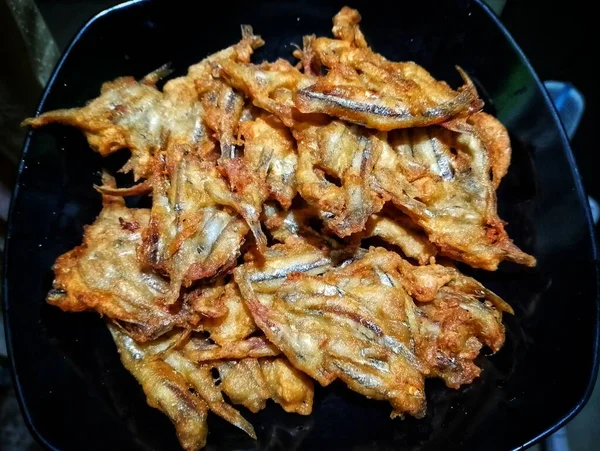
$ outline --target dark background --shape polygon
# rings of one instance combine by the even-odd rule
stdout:
[[[542,80],[552,80],[569,81],[582,92],[586,101],[586,109],[578,130],[572,141],[572,146],[587,192],[596,199],[600,198],[600,179],[596,171],[597,152],[594,135],[598,130],[598,86],[592,79],[593,49],[598,49],[597,41],[593,38],[598,28],[597,16],[591,12],[590,3],[582,1],[530,0],[509,0],[501,16],[503,22],[521,47]]]

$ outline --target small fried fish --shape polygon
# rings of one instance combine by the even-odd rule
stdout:
[[[465,84],[455,92],[445,83],[437,81],[423,68],[413,62],[392,62],[368,48],[358,25],[361,16],[355,11],[345,7],[334,19],[334,35],[340,39],[316,38],[310,42],[310,52],[318,62],[329,69],[326,75],[317,77],[314,84],[295,90],[294,104],[303,114],[323,113],[358,124],[384,131],[401,128],[416,127],[442,123],[460,115],[473,113],[481,109],[483,105],[473,84],[465,73],[459,67],[459,72]],[[303,62],[304,66],[316,64]]]
[[[118,328],[108,325],[120,355],[123,365],[141,385],[147,398],[148,405],[158,409],[164,413],[175,426],[177,436],[183,448],[187,451],[197,451],[205,446],[208,430],[206,421],[209,408],[205,401],[190,391],[191,386],[183,375],[174,370],[170,365],[161,360],[156,358],[156,352],[147,352],[130,337]]]
[[[435,267],[429,278],[438,282],[429,285],[432,298],[423,304],[410,296],[405,287],[412,288],[415,280],[425,278],[423,267],[410,265],[396,254],[380,248],[372,248],[369,252],[338,268],[330,269],[320,276],[303,273],[291,274],[274,289],[247,282],[249,274],[243,266],[235,270],[235,277],[256,323],[270,340],[283,352],[293,365],[325,386],[340,378],[349,388],[370,398],[389,401],[393,408],[392,416],[409,414],[419,418],[425,414],[424,378],[441,376],[451,388],[470,382],[480,373],[473,361],[484,344],[497,351],[505,337],[500,311],[492,306],[499,298],[451,268]]]
[[[112,319],[139,342],[154,339],[177,326],[184,327],[195,327],[201,318],[180,301],[168,310],[157,301],[168,293],[169,283],[159,275],[143,270],[136,256],[137,250],[141,245],[141,233],[149,219],[149,211],[145,209],[127,209],[120,198],[105,198],[104,206],[96,221],[85,228],[83,244],[59,257],[54,266],[55,277],[52,290],[48,293],[47,302],[66,311],[76,312],[90,310]]]

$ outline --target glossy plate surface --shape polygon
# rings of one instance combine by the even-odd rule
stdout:
[[[428,414],[424,420],[390,420],[388,404],[366,400],[337,384],[316,391],[314,414],[308,417],[286,414],[274,404],[256,416],[242,411],[255,426],[260,440],[254,442],[239,430],[210,415],[208,449],[300,449],[507,450],[519,448],[564,423],[582,407],[590,393],[596,370],[598,330],[596,251],[585,198],[570,149],[545,92],[523,55],[492,13],[476,2],[462,0],[441,2],[305,1],[271,1],[259,2],[214,2],[209,13],[199,1],[180,6],[171,2],[133,2],[109,10],[88,22],[67,50],[44,94],[39,111],[78,106],[97,96],[102,82],[124,75],[140,77],[170,61],[180,76],[190,64],[238,40],[240,23],[249,23],[267,42],[255,60],[287,57],[304,34],[330,35],[331,18],[345,2],[362,12],[364,33],[375,50],[394,60],[414,60],[456,87],[460,81],[453,66],[459,64],[475,79],[487,108],[508,126],[513,142],[513,164],[499,191],[500,216],[509,222],[508,231],[520,247],[539,258],[537,268],[530,270],[505,264],[497,273],[471,272],[515,307],[516,315],[507,319],[507,344],[498,354],[479,358],[484,373],[474,384],[456,392],[435,381],[427,382]],[[80,243],[83,225],[92,222],[100,209],[100,197],[93,188],[102,167],[117,168],[124,155],[104,160],[90,150],[80,131],[56,126],[29,134],[12,207],[6,256],[5,288],[6,328],[16,385],[26,417],[37,438],[51,450],[178,450],[173,427],[161,413],[147,406],[141,389],[121,365],[106,328],[96,314],[66,314],[43,302],[52,282],[51,265],[59,255]]]

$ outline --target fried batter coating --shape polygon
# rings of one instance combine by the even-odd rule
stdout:
[[[489,160],[492,183],[497,189],[501,181],[508,171],[512,154],[509,135],[505,127],[495,117],[483,112],[479,112],[466,118],[462,118],[447,122],[443,126],[454,131],[475,135],[480,140]]]
[[[188,293],[184,293],[184,301],[192,311],[196,312],[204,318],[222,318],[228,314],[228,308],[225,303],[226,299],[224,295],[225,289],[225,284],[223,279],[217,279],[208,284],[203,284]]]
[[[263,336],[258,337],[251,337],[241,341],[233,342],[228,342],[221,346],[213,344],[209,340],[197,338],[191,338],[189,342],[181,350],[187,358],[195,362],[200,362],[216,360],[251,358],[270,357],[279,355],[281,351],[271,343]]]
[[[267,203],[264,207],[263,212],[263,222],[270,233],[274,240],[283,243],[290,237],[306,236],[319,235],[317,231],[310,227],[309,222],[316,214],[312,209],[305,208],[301,209],[297,208],[289,210],[284,210],[277,206],[271,203]]]
[[[280,59],[272,63],[262,63],[258,65],[248,64],[242,64],[229,60],[219,62],[220,73],[231,85],[243,92],[250,98],[255,106],[271,113],[278,117],[286,126],[291,127],[298,121],[309,120],[324,120],[320,116],[300,114],[295,105],[293,98],[295,91],[309,86],[315,81],[303,74],[286,60]]]
[[[500,312],[491,306],[481,302],[479,298],[497,298],[484,290],[476,289],[477,283],[472,280],[468,283],[450,267],[440,282],[432,285],[433,299],[424,304],[414,301],[405,289],[417,276],[406,282],[404,274],[427,267],[414,267],[394,253],[373,247],[366,255],[342,267],[330,270],[321,276],[299,273],[292,274],[276,289],[265,290],[251,281],[250,275],[243,266],[235,269],[235,277],[257,324],[271,342],[280,348],[293,365],[326,386],[338,377],[352,389],[371,398],[388,400],[393,407],[393,416],[406,414],[421,417],[425,412],[424,377],[441,376],[451,388],[470,382],[480,373],[472,361],[483,344],[497,350],[505,337]]]
[[[294,367],[287,359],[279,357],[274,359],[259,359],[263,375],[270,393],[270,398],[280,405],[286,412],[295,413],[302,415],[309,415],[312,411],[314,392],[314,388],[312,380],[306,375]]]
[[[149,219],[149,211],[145,209],[127,209],[121,199],[112,199],[104,203],[103,209],[94,223],[85,228],[83,244],[59,257],[54,265],[55,277],[53,288],[48,294],[47,301],[65,311],[77,312],[91,310],[112,319],[138,341],[152,340],[176,326],[193,327],[199,323],[199,315],[190,310],[185,304],[177,303],[168,310],[157,301],[168,292],[169,287],[168,282],[158,275],[142,270],[136,256],[137,249],[141,244],[141,231]]]
[[[455,133],[440,127],[394,131],[389,138],[389,142],[382,140],[383,150],[373,172],[377,181],[373,188],[390,196],[393,203],[416,223],[425,230],[429,238],[440,250],[442,254],[476,267],[494,271],[502,260],[507,260],[530,266],[535,266],[535,259],[522,251],[510,240],[497,213],[495,186],[490,177],[491,165],[487,149],[475,133]]]
[[[344,245],[334,237],[325,234],[323,230],[316,228],[311,225],[312,220],[318,217],[318,212],[308,207],[300,208],[294,208],[286,211],[272,204],[265,204],[263,212],[263,222],[269,231],[273,239],[281,243],[285,243],[289,239],[300,239],[314,246],[321,248],[341,249]]]
[[[272,399],[279,404],[287,412],[307,415],[311,413],[314,391],[312,380],[292,366],[285,358],[261,359],[246,358],[238,361],[221,362],[217,366],[221,379],[221,387],[233,404],[240,404],[255,413],[265,408],[267,399]]]
[[[223,362],[218,365],[222,389],[227,395],[233,404],[238,404],[242,405],[252,412],[256,413],[261,410],[266,406],[266,401],[270,396],[270,394],[263,377],[260,366],[257,359],[249,358],[237,361]]]
[[[437,249],[428,239],[425,233],[421,230],[408,217],[397,212],[392,212],[387,209],[386,213],[371,215],[366,223],[364,231],[360,235],[361,238],[372,237],[378,237],[390,244],[397,246],[401,249],[405,256],[416,260],[419,264],[424,265],[429,263],[434,260],[437,253]]]
[[[222,314],[209,315],[202,323],[202,329],[210,334],[210,339],[219,345],[225,346],[230,343],[234,342],[238,342],[246,338],[256,330],[256,326],[251,315],[242,299],[236,284],[232,282],[220,287],[218,298],[215,302],[222,310]],[[215,289],[211,287],[197,289],[196,292],[196,299],[200,299],[205,296],[208,290],[209,299],[215,295]],[[198,294],[197,291],[203,292]]]
[[[298,87],[294,94],[295,105],[303,113],[323,113],[358,124],[384,131],[401,128],[423,126],[442,123],[461,114],[469,114],[480,110],[483,105],[473,84],[463,71],[458,71],[466,84],[454,92],[446,83],[437,81],[423,68],[412,62],[394,63],[369,49],[358,27],[360,16],[356,11],[345,8],[334,19],[334,35],[340,39],[317,38],[312,41],[310,51],[328,70],[327,75],[317,78],[315,83],[307,87]]]
[[[334,16],[332,33],[336,38],[347,42],[356,47],[363,48],[367,48],[368,46],[365,38],[360,29],[359,24],[361,20],[361,16],[357,10],[345,6]]]

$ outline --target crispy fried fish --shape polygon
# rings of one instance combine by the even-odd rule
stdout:
[[[52,290],[48,293],[47,302],[64,310],[76,312],[90,310],[112,319],[138,341],[152,340],[175,327],[195,327],[200,321],[199,315],[180,302],[167,309],[157,301],[168,293],[169,283],[160,276],[142,269],[136,257],[137,250],[141,244],[141,232],[149,219],[149,211],[145,209],[127,209],[120,198],[105,199],[104,207],[94,223],[86,227],[82,244],[58,258],[54,266],[55,276]]]
[[[296,369],[283,357],[257,359],[241,353],[238,358],[225,360],[213,359],[209,362],[195,363],[184,351],[189,342],[179,349],[181,340],[179,334],[170,334],[144,344],[137,343],[117,326],[109,322],[108,326],[125,367],[140,383],[147,397],[148,404],[163,411],[175,425],[180,442],[185,449],[196,450],[204,446],[207,432],[206,417],[209,410],[215,413],[256,439],[254,428],[241,414],[224,400],[223,393],[227,394],[232,403],[243,405],[255,413],[264,408],[268,399],[273,399],[287,411],[307,415],[311,413],[314,391],[312,380]],[[219,372],[216,380],[213,374],[215,368]]]
[[[164,361],[176,371],[183,376],[195,391],[198,396],[208,404],[210,410],[232,424],[238,427],[256,440],[256,435],[253,426],[235,409],[225,402],[222,393],[222,388],[217,386],[211,371],[213,365],[205,364],[196,364],[188,360],[183,354],[176,350],[169,350],[163,355]]]
[[[392,202],[426,232],[429,238],[440,250],[442,254],[476,267],[494,271],[502,260],[507,260],[530,266],[535,266],[535,259],[518,248],[507,235],[502,220],[498,218],[494,177],[499,181],[504,163],[491,163],[503,160],[495,155],[507,155],[498,150],[491,156],[477,133],[455,132],[439,127],[429,127],[394,131],[389,137],[389,142],[382,139],[383,151],[373,171],[376,182],[373,187],[391,198]]]
[[[196,450],[204,446],[207,434],[206,417],[209,410],[256,438],[254,428],[238,411],[225,402],[221,391],[211,373],[212,365],[195,363],[189,360],[175,348],[179,339],[177,333],[143,344],[137,343],[110,322],[108,325],[124,365],[142,386],[147,398],[148,404],[163,411],[175,425],[179,440],[185,449]]]
[[[378,267],[370,267],[368,260],[363,259],[358,263],[352,263],[344,269],[331,271],[319,277],[301,273],[291,274],[269,298],[257,296],[256,291],[262,292],[259,287],[240,283],[240,288],[257,324],[275,345],[280,348],[293,365],[325,386],[339,378],[352,389],[370,398],[389,400],[398,416],[407,413],[420,417],[425,413],[424,379],[420,371],[420,364],[409,346],[411,334],[405,322],[404,302],[412,302],[404,291],[381,283],[386,274],[377,275]],[[236,279],[245,277],[242,267],[235,270]]]
[[[234,270],[236,282],[244,299],[248,298],[245,292],[253,288],[265,293],[269,293],[277,289],[286,279],[290,274],[297,273],[322,274],[342,259],[335,252],[324,246],[318,246],[301,237],[291,236],[282,244],[276,244],[268,248],[264,255],[253,260],[251,255],[246,254],[246,264],[239,266]]]
[[[190,391],[191,386],[183,375],[174,370],[170,365],[161,360],[156,358],[156,352],[147,352],[129,336],[116,327],[109,326],[112,335],[124,366],[142,386],[149,405],[162,411],[170,420],[174,424],[178,438],[183,448],[187,451],[197,451],[205,446],[208,429],[206,421],[209,407],[205,401]]]
[[[52,111],[24,121],[25,126],[39,127],[52,123],[59,123],[76,127],[83,131],[91,147],[103,156],[109,155],[123,148],[131,149],[131,158],[122,169],[123,172],[133,171],[135,180],[151,177],[152,171],[151,164],[153,151],[160,145],[160,137],[163,126],[175,130],[178,126],[172,115],[164,111],[162,93],[155,88],[151,75],[138,82],[132,77],[124,77],[102,84],[101,95],[82,108],[78,108]]]
[[[477,94],[475,87],[463,71],[458,69],[466,85],[454,91],[447,84],[436,80],[423,68],[412,62],[394,63],[375,53],[367,47],[364,37],[357,26],[361,16],[355,10],[345,7],[334,18],[334,34],[339,39],[317,38],[311,41],[311,54],[328,69],[327,74],[317,78],[314,84],[296,90],[294,94],[295,105],[303,113],[323,113],[358,124],[385,131],[394,129],[439,124],[462,114],[468,114],[478,111],[483,105]]]
[[[433,299],[423,305],[412,299],[404,288],[401,268],[409,274],[413,267],[394,253],[373,247],[368,253],[348,264],[319,276],[302,273],[291,274],[277,289],[268,291],[254,284],[243,266],[235,269],[235,277],[258,326],[264,331],[267,338],[280,348],[293,365],[326,386],[338,377],[352,389],[371,398],[388,400],[394,408],[392,416],[408,413],[419,418],[425,414],[424,377],[440,376],[452,387],[471,382],[480,372],[472,361],[484,343],[496,351],[503,342],[504,332],[499,311],[478,299],[489,295],[485,291],[465,289],[465,280],[457,282],[458,289],[447,276],[437,286]],[[472,314],[460,315],[464,309]]]

